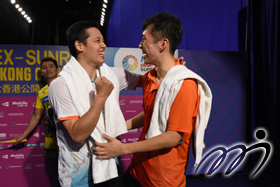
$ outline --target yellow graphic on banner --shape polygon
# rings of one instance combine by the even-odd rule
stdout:
[[[63,60],[66,64],[67,63],[69,58],[70,58],[70,53],[67,51],[55,51],[55,55],[52,51],[48,50],[44,50],[44,55],[42,58],[40,55],[40,50],[29,50],[26,52],[26,56],[30,59],[25,60],[28,65],[33,65],[37,62],[39,64],[40,64],[40,60],[44,57],[51,57],[57,60],[58,61],[58,65],[63,65]]]
[[[38,93],[40,89],[40,85],[38,84],[30,84],[32,85],[25,84],[21,86],[22,85],[16,84],[2,84],[4,85],[0,86],[0,93]]]
[[[12,85],[12,93],[20,93],[21,92],[21,88],[19,84],[14,84],[16,85]]]
[[[31,84],[31,93],[35,93],[33,92],[38,93],[40,89],[40,88],[39,84]]]
[[[14,50],[8,50],[10,51],[3,49],[5,50],[0,49],[0,60],[3,59],[5,59],[4,64],[1,60],[0,63],[0,65],[7,65],[9,62],[10,65],[14,65],[12,60],[11,57],[12,54]],[[2,54],[4,51],[5,58],[3,58]]]
[[[22,56],[15,56],[15,52],[12,48],[12,50],[0,49],[0,81],[30,81],[35,79],[36,81],[40,81],[41,79],[40,67],[30,68],[32,67],[10,67],[11,65],[13,66],[18,65],[22,66],[22,62],[23,60],[26,64],[25,65],[33,66],[34,65],[39,66],[36,64],[40,64],[40,60],[45,57],[50,57],[54,58],[58,61],[58,65],[63,65],[68,62],[68,60],[70,57],[70,53],[67,51],[57,51],[53,52],[50,50],[27,50],[25,54],[26,56],[20,57]],[[1,65],[4,66],[10,66],[8,67],[1,67]],[[12,60],[14,60],[18,63],[13,63],[15,62]],[[44,55],[41,54],[43,53]]]
[[[3,93],[10,93],[11,88],[10,84],[4,84],[3,83],[2,88]]]

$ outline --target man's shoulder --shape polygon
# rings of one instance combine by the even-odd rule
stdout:
[[[56,92],[56,93],[61,91],[65,88],[66,84],[64,79],[60,77],[58,77],[50,83],[49,88],[49,95],[51,95]]]
[[[46,93],[48,90],[49,88],[47,83],[44,87],[39,90],[38,95],[42,95]]]
[[[57,77],[57,78],[53,80],[50,84],[50,87],[52,87],[56,85],[60,85],[65,83],[64,79],[60,77]]]

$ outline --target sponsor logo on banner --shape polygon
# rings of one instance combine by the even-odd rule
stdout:
[[[5,168],[8,169],[9,169],[9,165],[6,165]]]
[[[0,133],[0,138],[6,138],[6,133]]]
[[[17,137],[23,135],[21,134],[10,134],[11,139],[13,137]]]
[[[119,105],[125,105],[125,99],[119,101]]]
[[[19,124],[16,123],[11,124],[14,126],[27,126],[29,124],[27,123],[17,123]]]
[[[21,113],[8,113],[8,116],[23,116],[25,114]]]
[[[2,158],[7,159],[8,159],[8,155],[3,155]]]
[[[123,110],[123,114],[124,113],[136,112],[136,110]]]
[[[38,137],[39,137],[39,133],[37,132],[38,133],[34,133],[33,136]]]
[[[136,57],[132,55],[128,55],[124,57],[122,61],[122,64],[123,68],[127,70],[128,71],[133,71],[137,68],[138,64],[138,61]]]
[[[12,104],[12,105],[16,105],[18,107],[28,107],[28,102],[24,101],[20,101],[20,102],[13,101]]]
[[[0,127],[6,127],[8,125],[6,124],[0,124]]]
[[[137,128],[135,129],[128,130],[128,132],[135,133],[137,133]]]
[[[137,103],[141,103],[142,105],[143,101],[144,100],[132,100],[128,102],[130,103],[137,104]]]
[[[114,66],[116,67],[120,67],[132,72],[135,73],[143,75],[147,72],[146,69],[142,69],[142,71],[140,68],[143,63],[143,55],[141,50],[139,49],[124,48],[120,48],[117,52],[114,59]],[[151,70],[154,67],[150,67]]]
[[[9,102],[5,102],[1,104],[4,106],[9,107]]]
[[[126,143],[126,139],[122,139],[121,141],[122,143]]]
[[[0,166],[0,169],[2,169],[2,166]]]
[[[2,144],[0,144],[0,149],[3,149],[4,145]]]
[[[140,138],[128,138],[128,142],[137,142],[139,139]]]
[[[31,154],[33,155],[30,154],[26,155],[30,158],[31,157],[43,157],[45,155],[41,154]]]
[[[128,158],[122,158],[119,160],[126,161],[130,161],[132,159]]]
[[[45,143],[40,143],[40,147],[45,147]]]
[[[20,159],[24,159],[24,155],[22,154],[11,154],[10,156],[11,158]]]
[[[144,64],[144,56],[141,49],[133,48],[135,49],[127,48],[120,48],[117,52],[114,58],[114,66],[116,67],[120,67],[132,72],[135,73],[143,75],[147,72],[154,68],[154,66],[148,64]],[[174,57],[178,58],[178,50],[175,50]]]
[[[14,166],[9,166],[9,168],[21,168],[21,165],[16,165]]]
[[[31,169],[32,165],[31,162],[29,165],[28,163],[25,167],[25,169]]]
[[[35,167],[45,167],[45,164],[36,164]]]
[[[0,112],[0,118],[3,118],[4,116],[4,112]]]
[[[32,107],[35,107],[36,103],[37,102],[33,102]]]
[[[27,143],[26,146],[29,147],[38,147],[40,145],[37,143]]]
[[[140,70],[141,72],[145,72],[145,73],[151,70],[151,68],[152,70],[154,66],[153,66],[149,64],[141,64],[140,66]],[[142,58],[141,63],[143,59],[143,55]]]

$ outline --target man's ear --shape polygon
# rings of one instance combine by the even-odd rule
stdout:
[[[159,45],[160,52],[163,52],[169,45],[169,40],[167,38],[163,38],[160,42],[160,47]]]
[[[74,43],[75,47],[77,51],[82,51],[83,50],[83,46],[82,46],[80,41],[76,40]]]

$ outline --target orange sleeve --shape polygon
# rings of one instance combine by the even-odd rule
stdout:
[[[62,121],[73,119],[77,119],[80,117],[78,116],[71,116],[67,117],[63,117],[59,118],[60,123]]]
[[[197,85],[195,80],[191,79],[186,79],[182,84],[181,88],[176,97],[171,107],[168,122],[168,130],[176,131],[181,132],[192,132],[193,127],[193,123],[194,117],[196,117],[199,100],[198,93]]]

